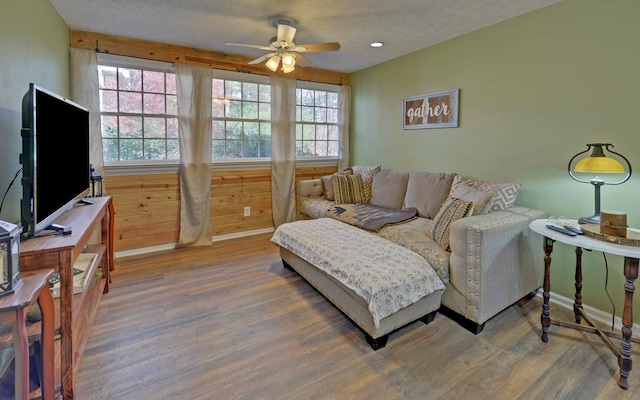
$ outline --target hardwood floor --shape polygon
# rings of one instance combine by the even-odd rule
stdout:
[[[102,298],[80,368],[77,383],[77,399],[461,399],[631,399],[640,397],[640,362],[631,372],[629,390],[625,391],[617,386],[618,368],[616,358],[595,335],[552,326],[547,345],[540,340],[540,298],[523,300],[489,321],[481,334],[474,336],[440,313],[429,326],[417,322],[391,334],[386,348],[373,352],[358,328],[295,273],[282,268],[276,247],[269,243],[270,234],[216,243],[210,248],[178,249],[143,257],[117,260],[109,293]],[[571,312],[551,304],[552,318],[571,319]],[[632,357],[640,361],[640,346],[635,344]]]

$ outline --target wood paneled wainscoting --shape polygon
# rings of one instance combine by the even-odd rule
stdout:
[[[114,248],[116,252],[177,243],[179,231],[180,202],[179,177],[177,173],[166,173],[126,175],[107,175],[105,179],[106,190],[113,199],[115,210],[115,227]],[[212,171],[211,184],[211,212],[212,236],[216,236],[239,233],[273,227],[271,204],[271,168],[216,171]],[[309,179],[332,173],[338,170],[336,166],[297,167],[296,179]],[[245,218],[243,209],[251,206],[251,215]]]

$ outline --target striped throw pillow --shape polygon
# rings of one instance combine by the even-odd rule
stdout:
[[[450,225],[457,220],[472,215],[473,209],[473,202],[467,201],[452,197],[448,197],[446,201],[442,205],[439,212],[434,218],[434,223],[431,234],[434,241],[447,251],[450,251]]]
[[[337,174],[331,176],[335,198],[335,204],[346,204],[365,203],[365,195],[363,187],[362,177],[359,175],[345,175]]]

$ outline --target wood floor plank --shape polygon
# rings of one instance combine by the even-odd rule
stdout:
[[[617,386],[617,360],[596,336],[554,326],[549,330],[549,344],[540,340],[540,298],[522,300],[488,321],[482,334],[473,335],[440,313],[429,326],[417,321],[391,333],[387,347],[374,352],[365,341],[362,332],[347,318],[294,272],[283,268],[276,247],[270,243],[268,234],[214,243],[211,247],[178,249],[117,260],[109,293],[102,298],[80,366],[77,387],[78,399],[279,399],[539,399],[543,398],[590,399],[630,399],[640,397],[640,368],[631,371],[629,391]],[[551,305],[553,318],[570,320],[573,312]],[[632,358],[640,359],[640,346],[634,346]]]

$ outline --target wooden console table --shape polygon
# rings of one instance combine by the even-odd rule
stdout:
[[[530,222],[530,229],[540,234],[545,238],[543,244],[545,255],[545,271],[543,293],[543,302],[541,318],[542,332],[542,341],[546,343],[548,339],[548,330],[550,325],[555,325],[597,334],[618,359],[619,373],[618,383],[621,388],[628,389],[628,378],[632,368],[631,349],[631,342],[640,343],[640,339],[632,336],[633,315],[632,310],[635,287],[633,282],[637,279],[640,254],[640,247],[620,245],[594,239],[582,235],[569,236],[545,227],[552,222],[547,219],[540,219]],[[582,300],[582,264],[581,260],[583,249],[599,251],[624,257],[624,274],[626,281],[624,285],[625,295],[625,300],[622,318],[621,334],[615,332],[603,331],[593,324],[583,309]],[[549,313],[550,285],[551,255],[555,241],[570,245],[575,246],[576,261],[575,272],[575,286],[576,290],[574,307],[575,323],[552,320]],[[611,337],[620,339],[620,345],[616,346],[611,342]],[[588,325],[580,325],[583,319]]]
[[[60,383],[62,399],[73,399],[75,391],[75,378],[80,360],[89,336],[89,332],[101,295],[107,292],[110,279],[110,272],[113,268],[113,206],[110,196],[87,199],[93,203],[88,205],[78,204],[54,222],[58,224],[71,227],[72,231],[70,235],[45,235],[21,241],[20,270],[25,272],[51,268],[60,273],[60,298],[53,301],[56,314],[56,328],[61,340],[55,345],[56,382]],[[98,254],[98,259],[102,272],[102,278],[82,292],[74,295],[73,289],[73,265],[79,255],[86,252]],[[98,229],[99,243],[92,243]],[[94,279],[88,275],[85,279]]]

